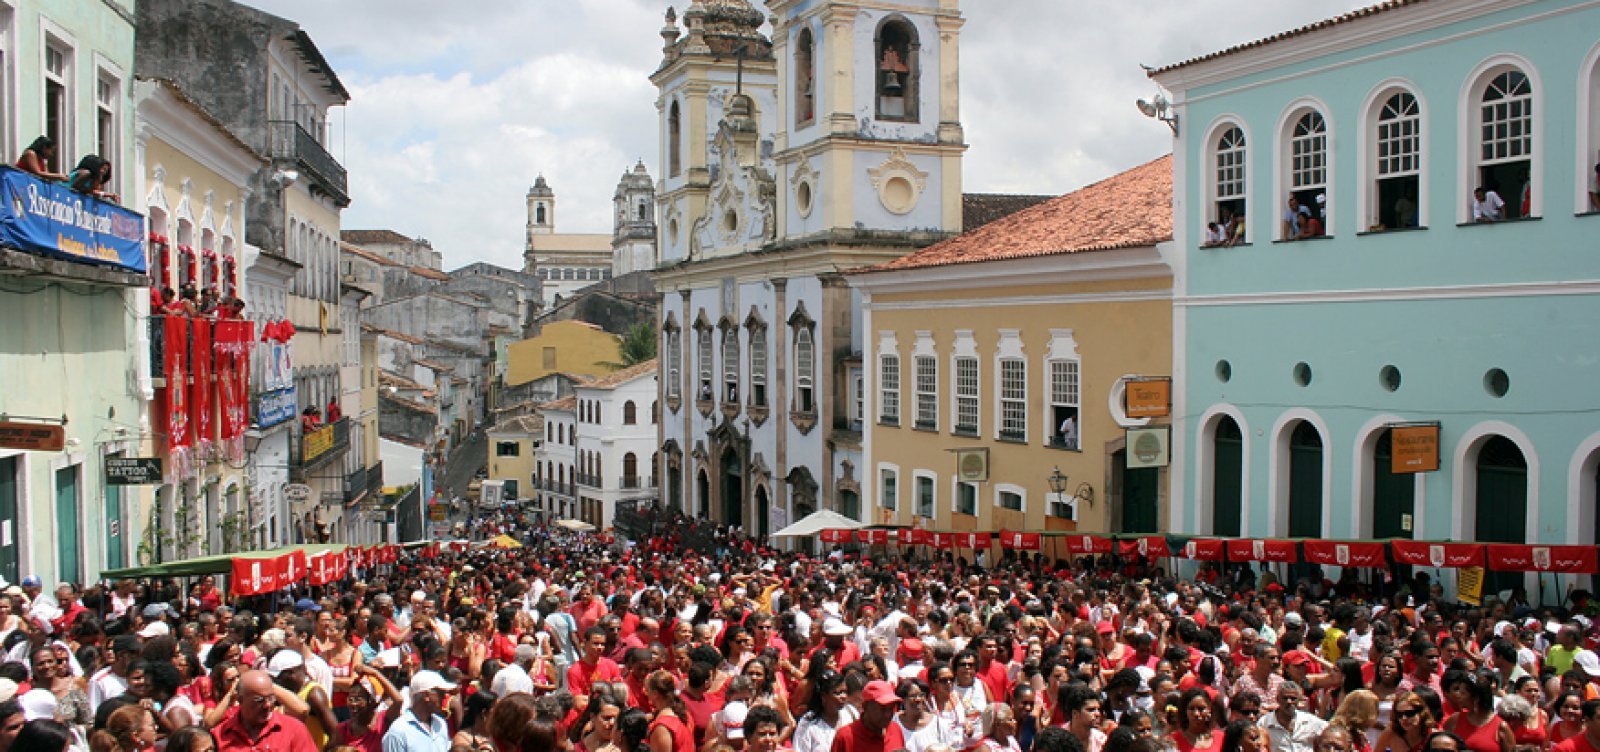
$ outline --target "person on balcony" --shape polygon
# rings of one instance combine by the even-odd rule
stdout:
[[[83,157],[76,168],[67,177],[68,185],[72,190],[114,203],[120,203],[120,195],[105,189],[110,183],[112,175],[112,162],[97,155],[90,154]]]
[[[321,415],[315,406],[308,406],[302,413],[302,428],[303,432],[308,432],[317,430],[322,427],[322,422]]]
[[[54,140],[48,136],[40,135],[21,154],[16,163],[16,167],[43,180],[60,182],[67,180],[67,175],[50,171],[48,163],[56,155],[56,145]]]
[[[337,421],[342,418],[342,411],[336,397],[330,397],[325,412],[327,422],[332,423]]]

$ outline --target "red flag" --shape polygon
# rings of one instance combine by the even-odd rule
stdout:
[[[888,543],[888,531],[881,529],[859,529],[855,531],[855,538],[859,542],[870,545],[880,545]]]
[[[1322,540],[1306,540],[1302,542],[1306,561],[1321,565],[1360,568],[1383,568],[1387,566],[1383,543],[1376,542],[1349,542]]]
[[[1395,539],[1390,542],[1392,552],[1396,563],[1417,566],[1445,568],[1483,567],[1485,562],[1483,545],[1478,543],[1441,543]]]
[[[1042,549],[1040,532],[1026,532],[1002,530],[1000,534],[1000,542],[1002,547],[1010,550],[1027,551],[1038,551]]]
[[[1066,540],[1069,551],[1075,554],[1103,554],[1110,553],[1112,549],[1112,539],[1101,536],[1082,534],[1066,535]]]
[[[1600,550],[1592,545],[1575,545],[1501,544],[1490,543],[1485,546],[1489,569],[1500,571],[1525,572],[1551,572],[1575,574],[1592,574],[1600,572]]]
[[[203,451],[209,446],[213,439],[211,388],[212,360],[211,322],[204,319],[197,319],[192,322],[191,333],[192,346],[191,351],[193,378],[190,395],[191,420],[193,425],[195,446]]]
[[[1167,540],[1164,536],[1141,536],[1136,538],[1120,541],[1120,552],[1123,556],[1130,557],[1138,556],[1148,559],[1170,557],[1172,554],[1169,548]]]
[[[232,560],[232,590],[235,595],[257,595],[270,592],[278,589],[276,584],[281,557],[275,558],[236,558]]]
[[[164,374],[166,379],[165,406],[167,414],[166,429],[169,449],[181,449],[191,445],[188,375],[189,320],[183,316],[169,315],[164,318]]]
[[[330,580],[332,555],[328,552],[320,552],[307,557],[308,570],[307,583],[313,586],[326,585]]]
[[[931,541],[931,535],[927,530],[916,528],[901,530],[901,542],[906,545],[928,545]]]
[[[1286,540],[1242,539],[1229,539],[1226,543],[1228,561],[1234,562],[1265,562],[1292,563],[1298,561],[1295,542]]]
[[[1226,558],[1224,541],[1220,539],[1189,539],[1178,555],[1191,560],[1208,561],[1222,561]]]
[[[955,534],[946,532],[931,532],[930,543],[935,549],[944,550],[953,550],[955,546]]]

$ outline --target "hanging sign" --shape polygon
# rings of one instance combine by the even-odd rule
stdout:
[[[107,485],[158,485],[163,483],[164,476],[161,457],[106,457],[105,461],[105,481]]]
[[[1163,426],[1152,428],[1134,428],[1126,430],[1126,457],[1127,467],[1131,469],[1167,467],[1169,462],[1170,427]]]
[[[883,529],[859,529],[855,531],[855,541],[870,545],[883,545],[888,543],[888,531]]]
[[[958,532],[953,534],[955,547],[979,550],[989,549],[992,545],[992,534],[988,532]]]
[[[0,448],[51,452],[60,451],[64,448],[65,436],[64,426],[56,424],[33,423],[12,421],[0,422]]]
[[[905,545],[928,545],[931,541],[932,535],[926,530],[918,528],[912,528],[899,531],[899,538],[901,543]]]
[[[1435,422],[1396,425],[1391,428],[1391,441],[1392,447],[1391,472],[1396,474],[1407,473],[1431,472],[1439,470],[1439,446],[1440,424]]]
[[[989,448],[954,449],[957,460],[957,471],[958,479],[963,482],[987,482],[989,478]]]
[[[1459,570],[1457,574],[1457,601],[1471,605],[1481,605],[1485,571],[1482,567],[1467,567]]]
[[[63,184],[47,182],[6,164],[0,168],[0,244],[34,254],[115,267],[121,270],[143,274],[147,268],[144,240],[144,217],[117,205],[72,190]]]
[[[1148,559],[1170,557],[1172,554],[1167,539],[1163,536],[1142,536],[1132,539],[1119,541],[1119,552],[1124,556],[1137,556]]]
[[[1524,572],[1552,572],[1574,574],[1592,574],[1600,572],[1600,550],[1592,545],[1547,545],[1499,544],[1491,543],[1485,545],[1488,568],[1497,571]]]
[[[1110,538],[1093,535],[1067,535],[1066,540],[1069,551],[1075,554],[1106,554],[1112,551],[1112,542]]]
[[[819,537],[822,542],[839,544],[850,542],[852,535],[850,530],[836,529],[826,529],[819,532]]]
[[[1125,381],[1124,396],[1124,410],[1127,418],[1146,418],[1167,417],[1171,411],[1171,379],[1167,377],[1153,378],[1129,379]]]
[[[1223,561],[1226,557],[1224,540],[1219,539],[1189,539],[1180,550],[1179,555],[1186,559],[1202,561]]]
[[[955,547],[955,534],[946,532],[935,532],[931,534],[931,544],[933,548],[941,550],[953,550]]]

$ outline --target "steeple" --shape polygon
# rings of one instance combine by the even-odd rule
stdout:
[[[529,235],[553,233],[554,223],[555,199],[553,191],[541,173],[526,195],[527,209],[527,231]]]

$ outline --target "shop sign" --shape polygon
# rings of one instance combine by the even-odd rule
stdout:
[[[107,485],[157,485],[163,482],[163,470],[161,458],[156,457],[106,457],[105,462],[105,481]]]
[[[1171,379],[1167,377],[1153,378],[1129,379],[1125,382],[1124,395],[1124,410],[1127,418],[1153,418],[1170,416],[1171,407]]]
[[[1170,427],[1128,429],[1126,433],[1126,445],[1127,467],[1131,469],[1166,467],[1169,463]]]
[[[1391,430],[1392,457],[1391,472],[1396,474],[1407,473],[1431,472],[1439,470],[1439,444],[1440,424],[1435,422],[1394,425]]]
[[[65,445],[64,425],[10,421],[0,422],[0,448],[36,451],[61,451]]]
[[[285,389],[261,393],[257,397],[255,422],[258,427],[265,428],[277,425],[294,418],[296,414],[296,391],[292,386]]]

